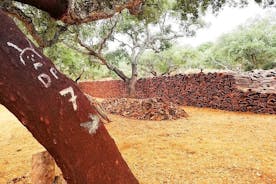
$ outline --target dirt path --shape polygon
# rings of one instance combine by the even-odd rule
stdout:
[[[126,119],[117,116],[111,116],[113,122],[107,125],[108,130],[116,142],[121,152],[140,182],[145,184],[162,183],[182,184],[187,183],[257,183],[276,183],[276,115],[260,115],[245,113],[226,112],[217,110],[185,107],[186,112],[190,115],[189,120],[183,119],[175,121],[151,122]],[[0,184],[5,183],[11,179],[23,175],[27,175],[30,170],[30,163],[31,155],[43,149],[32,137],[28,132],[7,110],[0,106]]]

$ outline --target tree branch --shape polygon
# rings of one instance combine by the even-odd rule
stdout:
[[[126,82],[130,81],[129,80],[129,79],[120,69],[113,65],[107,62],[105,58],[100,54],[102,53],[97,52],[92,48],[84,43],[79,37],[78,33],[77,35],[77,40],[80,46],[81,46],[87,50],[88,51],[87,54],[90,55],[91,55],[100,60],[102,63],[104,65],[110,70],[116,73],[120,78]]]
[[[110,38],[113,33],[115,28],[116,28],[118,21],[118,19],[116,19],[114,24],[111,28],[109,32],[103,39],[100,44],[100,46],[98,52],[99,53],[101,54],[104,46],[109,38]]]
[[[32,19],[26,15],[25,14],[25,13],[15,6],[13,4],[11,1],[7,0],[8,1],[3,1],[2,7],[4,11],[5,11],[9,14],[15,17],[23,23],[28,31],[32,36],[39,46],[42,47],[44,46],[42,38],[39,35],[35,28],[33,22],[32,24]]]
[[[141,11],[141,7],[143,0],[129,0],[123,4],[115,0],[109,1],[103,1],[100,3],[96,3],[87,1],[65,0],[14,0],[16,1],[33,6],[44,11],[48,12],[50,16],[56,19],[59,19],[68,24],[78,24],[85,23],[101,19],[111,18],[116,12],[120,12],[124,9],[129,9],[131,14],[136,15]]]
[[[124,45],[130,48],[131,49],[134,47],[129,44],[123,41],[118,39],[119,38],[114,37],[114,41],[115,40]]]
[[[134,15],[137,15],[141,10],[141,5],[143,0],[129,0],[123,4],[119,2],[114,0],[112,1],[102,1],[99,3],[88,2],[85,4],[82,3],[84,2],[80,2],[72,0],[69,4],[69,9],[68,7],[67,15],[62,18],[62,22],[63,21],[69,24],[78,24],[85,23],[101,19],[106,19],[112,17],[115,13],[120,12],[124,9],[129,9],[130,13]]]
[[[60,35],[67,31],[68,29],[68,27],[66,26],[57,25],[57,31],[56,31],[54,36],[51,40],[45,41],[44,42],[45,47],[49,47],[53,45],[59,41],[59,39]]]
[[[82,70],[82,72],[80,74],[75,80],[76,83],[80,80],[84,72],[84,70]]]
[[[147,61],[147,63],[145,67],[141,67],[141,71],[142,70],[147,73],[149,73],[156,77],[157,75],[157,73],[154,68],[153,64],[149,61]]]
[[[7,0],[1,2],[2,7],[4,11],[5,11],[9,14],[15,17],[22,22],[25,26],[28,32],[33,38],[39,46],[41,48],[49,47],[58,42],[59,38],[59,36],[67,30],[67,27],[65,26],[57,25],[57,29],[53,38],[49,40],[43,39],[37,31],[33,23],[32,18],[28,16],[20,9],[15,6],[11,1]]]

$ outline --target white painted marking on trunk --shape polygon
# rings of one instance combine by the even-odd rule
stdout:
[[[51,79],[47,74],[43,73],[38,76],[38,80],[43,84],[45,88],[49,88],[51,85]]]
[[[34,55],[34,54],[38,56],[40,58],[42,58],[42,56],[37,53],[33,48],[27,48],[23,49],[23,50],[20,54],[20,60],[25,66],[27,61],[24,60],[23,55],[28,51],[35,53],[30,56],[27,56],[27,59],[29,59],[33,62],[35,62]]]
[[[15,49],[20,52],[24,51],[18,47],[18,46],[10,42],[7,42],[7,44],[9,47],[13,47]]]
[[[72,102],[74,111],[76,111],[78,108],[76,98],[77,100],[77,96],[75,96],[74,91],[72,87],[67,87],[69,88],[66,88],[60,91],[60,95],[65,96],[68,94],[72,95],[71,96],[71,99],[70,97],[69,102]]]
[[[38,68],[43,66],[43,64],[39,62],[35,63],[33,65],[36,71],[37,69],[38,71]]]
[[[43,58],[42,57],[33,47],[29,40],[27,40],[29,44],[29,47],[27,47],[23,49],[19,48],[18,46],[13,43],[9,42],[7,42],[7,44],[9,47],[13,47],[15,49],[19,52],[20,52],[19,59],[20,57],[21,64],[22,62],[25,66],[26,65],[26,61],[24,60],[23,55],[28,51],[32,52],[32,54],[31,55],[27,55],[26,58],[31,61],[34,62],[35,62],[35,55],[39,57],[39,58]]]
[[[89,114],[89,119],[90,117],[91,121],[85,122],[80,124],[80,126],[88,130],[89,134],[95,134],[97,130],[99,127],[99,121],[100,123],[99,117],[95,115]]]
[[[57,79],[59,79],[59,77],[57,75],[58,72],[57,71],[53,66],[50,70],[51,74]]]

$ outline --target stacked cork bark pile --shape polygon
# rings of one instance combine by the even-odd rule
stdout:
[[[106,112],[113,114],[117,114],[126,117],[143,120],[153,120],[157,121],[166,120],[174,120],[185,117],[188,117],[187,113],[183,109],[176,105],[175,104],[163,101],[161,98],[156,98],[138,99],[124,98],[121,98],[117,99],[107,99],[102,102],[101,103],[102,107],[104,108]]]
[[[141,79],[138,81],[136,86],[137,92],[136,94],[137,98],[148,98],[159,97],[166,101],[175,103],[180,105],[184,105],[200,107],[207,107],[226,110],[235,111],[276,114],[276,70],[270,70],[268,71],[258,71],[240,74],[234,73],[206,73],[190,74],[186,75],[180,74],[173,76],[167,76]],[[84,82],[80,84],[83,91],[93,96],[103,98],[120,98],[127,97],[127,87],[123,81],[113,81]]]

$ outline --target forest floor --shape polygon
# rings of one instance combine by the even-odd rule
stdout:
[[[201,184],[208,183],[212,184],[221,183],[254,183],[258,184],[265,183],[271,184],[276,183],[276,115],[260,115],[249,113],[240,113],[202,108],[184,107],[186,112],[190,115],[188,119],[182,119],[171,121],[146,121],[123,118],[119,116],[109,115],[113,122],[106,125],[107,129],[116,142],[123,156],[134,173],[140,182],[145,184],[166,183],[179,184],[190,183]],[[7,111],[4,107],[0,106],[0,184],[4,184],[14,178],[28,175],[31,168],[31,155],[43,150],[43,149],[30,134],[17,120],[12,114]]]

